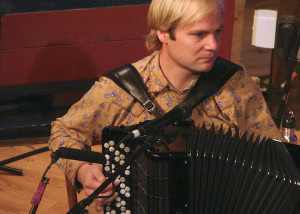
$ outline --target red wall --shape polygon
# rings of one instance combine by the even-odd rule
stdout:
[[[60,11],[8,14],[1,17],[0,58],[0,86],[2,86],[46,82],[97,78],[103,73],[120,66],[137,60],[149,54],[145,47],[144,38],[148,31],[146,21],[148,5],[109,7],[103,8],[70,10]],[[226,0],[225,27],[223,33],[222,46],[220,56],[230,60],[231,43],[235,0]]]

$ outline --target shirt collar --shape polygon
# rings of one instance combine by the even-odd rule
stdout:
[[[142,77],[146,83],[148,90],[149,93],[156,93],[160,92],[166,88],[167,87],[171,88],[170,89],[175,91],[169,83],[162,71],[160,67],[159,58],[160,53],[159,51],[155,51],[154,53],[138,62],[140,63],[139,64],[138,69],[143,71],[140,72]],[[184,93],[192,89],[199,77],[199,75],[195,75],[193,79],[182,92]]]

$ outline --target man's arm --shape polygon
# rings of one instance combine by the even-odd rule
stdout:
[[[107,90],[102,82],[96,82],[94,86],[88,91],[82,99],[71,107],[67,113],[67,114],[53,122],[52,123],[52,128],[49,142],[49,146],[52,151],[56,151],[60,147],[66,147],[84,150],[93,145],[93,141],[101,138],[102,127],[108,126],[113,123],[114,113],[109,106],[107,101],[103,98]],[[96,189],[105,178],[99,166],[84,162],[64,159],[59,159],[56,164],[63,169],[66,175],[73,185],[79,191],[82,187],[87,194],[91,194],[94,189]],[[111,194],[111,186],[109,186],[103,194],[107,195]],[[96,201],[101,204],[103,204],[111,199],[101,199]]]

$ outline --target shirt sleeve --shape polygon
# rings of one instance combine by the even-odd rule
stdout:
[[[95,83],[93,87],[83,96],[81,100],[74,104],[69,110],[67,114],[53,122],[52,123],[52,128],[49,143],[50,150],[55,151],[60,147],[67,147],[84,150],[92,146],[93,142],[101,139],[101,134],[104,127],[112,124],[116,117],[114,113],[119,111],[119,107],[112,104],[112,100],[117,99],[119,95],[117,93],[116,89],[112,90],[111,82],[105,78],[103,79],[100,78],[100,81]],[[76,187],[75,183],[76,179],[77,171],[82,164],[86,163],[86,162],[63,159],[59,158],[56,164],[63,169],[67,177],[72,183],[74,187]]]

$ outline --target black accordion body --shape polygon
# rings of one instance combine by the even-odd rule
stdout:
[[[188,137],[187,150],[183,152],[172,152],[167,149],[159,149],[155,146],[151,147],[124,171],[117,179],[120,183],[119,188],[119,195],[111,204],[104,206],[104,213],[109,214],[141,214],[145,213],[152,214],[165,214],[172,213],[176,214],[187,213],[193,214],[212,213],[250,213],[293,213],[300,197],[300,177],[298,169],[283,143],[275,140],[254,138],[245,134],[241,138],[237,132],[234,136],[229,129],[225,134],[222,128],[216,131],[214,127],[208,130],[203,125],[200,130],[191,125],[188,129]],[[140,146],[144,138],[138,139],[131,142],[117,143],[131,131],[131,127],[106,127],[103,131],[103,152],[108,160],[104,167],[104,173],[107,177],[123,164],[133,151]],[[158,137],[157,142],[165,141],[165,137]]]

